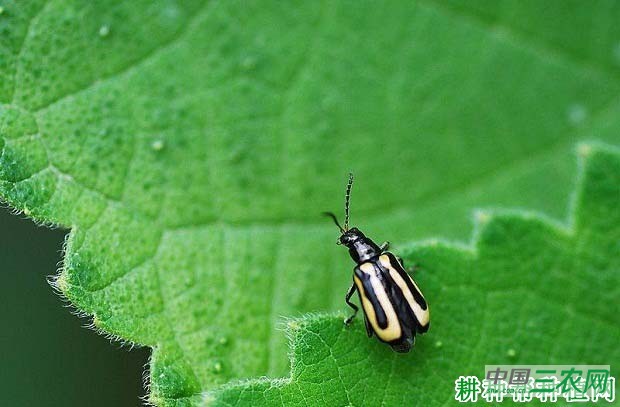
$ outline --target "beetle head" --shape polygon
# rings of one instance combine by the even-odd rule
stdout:
[[[357,241],[364,239],[364,234],[360,230],[354,227],[347,230],[343,230],[343,232],[339,238],[336,244],[341,244],[349,247]]]

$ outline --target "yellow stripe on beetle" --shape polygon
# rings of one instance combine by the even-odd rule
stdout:
[[[375,295],[386,316],[387,322],[387,326],[384,330],[379,326],[374,308],[366,293],[360,280],[355,276],[354,278],[362,299],[362,305],[376,334],[381,339],[387,342],[400,338],[402,333],[398,317],[391,302],[390,301],[381,281],[377,277],[375,273],[373,264],[369,263],[364,263],[359,268],[368,276]]]
[[[401,276],[399,272],[391,265],[390,258],[386,255],[380,255],[379,260],[382,266],[389,270],[389,274],[402,291],[404,296],[419,322],[423,326],[429,322],[429,316],[428,307],[424,311],[418,302],[414,298],[405,280]],[[409,279],[418,292],[422,295],[421,291],[419,289],[411,277],[407,275]]]

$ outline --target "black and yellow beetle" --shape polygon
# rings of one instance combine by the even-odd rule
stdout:
[[[366,330],[369,337],[375,334],[381,341],[390,345],[394,351],[404,353],[409,351],[414,343],[416,333],[423,334],[429,329],[430,321],[428,304],[415,282],[406,272],[401,259],[387,251],[389,243],[385,242],[380,247],[355,227],[349,228],[349,211],[350,195],[354,176],[350,173],[345,196],[345,220],[343,228],[333,213],[328,212],[324,213],[333,219],[341,233],[337,243],[348,247],[350,255],[357,265],[354,269],[353,282],[344,300],[355,312],[344,322],[348,326],[358,312],[358,307],[349,300],[357,289],[364,313]]]

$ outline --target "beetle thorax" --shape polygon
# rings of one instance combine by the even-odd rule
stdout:
[[[367,261],[380,254],[378,247],[369,239],[355,241],[349,248],[349,252],[353,260],[357,263],[362,263]]]
[[[359,264],[367,261],[381,254],[381,250],[372,240],[368,238],[360,231],[356,228],[352,228],[345,232],[340,238],[340,243],[348,247],[350,255],[355,262]]]

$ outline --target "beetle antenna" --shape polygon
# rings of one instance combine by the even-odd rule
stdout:
[[[333,219],[334,222],[338,227],[342,234],[343,233],[345,232],[339,223],[335,214],[331,212],[323,212],[322,214],[329,217]]]
[[[349,177],[345,196],[345,216],[344,229],[346,232],[349,228],[349,220],[350,214],[349,210],[350,204],[350,197],[353,181],[354,178],[352,173],[349,173]]]

